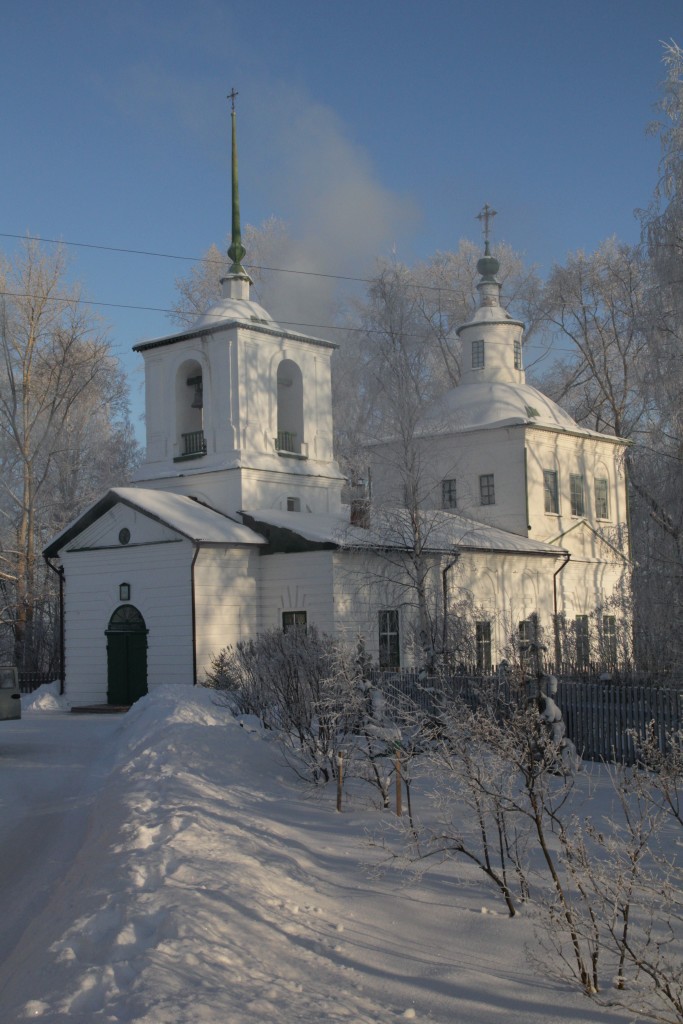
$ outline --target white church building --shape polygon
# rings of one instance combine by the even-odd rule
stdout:
[[[522,362],[522,326],[501,305],[497,261],[487,253],[480,261],[480,308],[460,330],[465,368],[461,382],[424,416],[415,439],[427,483],[421,493],[419,558],[406,523],[413,520],[396,490],[395,447],[390,440],[371,447],[373,492],[361,505],[343,504],[344,479],[334,459],[331,382],[332,343],[280,327],[251,296],[239,229],[233,111],[233,233],[230,270],[222,283],[222,300],[186,330],[136,345],[145,369],[146,457],[131,486],[112,489],[51,541],[44,555],[64,571],[65,693],[73,705],[128,704],[159,684],[201,682],[213,656],[225,647],[269,629],[311,625],[352,642],[361,633],[374,662],[389,667],[413,664],[433,638],[424,633],[468,605],[472,647],[483,670],[504,656],[511,633],[538,619],[545,627],[552,657],[554,624],[566,623],[579,660],[599,655],[589,647],[597,639],[616,660],[617,625],[628,590],[629,560],[623,441],[580,428],[565,412],[526,382]],[[422,604],[415,598],[415,572],[424,584]],[[423,607],[431,602],[437,611],[426,624]]]

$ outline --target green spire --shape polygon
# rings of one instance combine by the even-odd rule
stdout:
[[[232,262],[229,270],[230,274],[247,276],[241,262],[246,254],[241,238],[238,175],[238,164],[236,134],[236,124],[235,97],[239,94],[233,89],[228,96],[232,103],[231,119],[232,123],[232,241],[227,253]]]

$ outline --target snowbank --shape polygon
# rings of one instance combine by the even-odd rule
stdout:
[[[56,680],[42,685],[29,694],[21,694],[22,713],[40,711],[62,711],[69,710],[71,706],[65,695],[59,695],[60,681]]]
[[[31,721],[12,723],[2,760],[22,766],[29,744],[33,765],[44,756],[45,790],[50,779],[50,808],[68,808],[80,838],[78,848],[61,861],[59,877],[36,910],[31,891],[24,891],[26,912],[14,946],[0,970],[0,1020],[46,1024],[316,1024],[391,1024],[401,1019],[450,1024],[574,1024],[578,1019],[623,1024],[624,1018],[599,1012],[578,994],[531,975],[523,946],[531,936],[529,921],[502,917],[474,870],[466,877],[443,864],[419,883],[411,875],[372,872],[381,854],[367,843],[383,814],[369,805],[366,790],[348,795],[343,814],[336,813],[333,787],[312,791],[286,772],[272,736],[232,717],[210,689],[163,686],[136,703],[125,716],[39,715],[54,708],[55,695],[48,687],[33,704]],[[56,851],[36,845],[21,852],[33,864],[32,887],[38,890]],[[68,786],[59,789],[65,761],[92,731],[92,761],[73,768]],[[40,813],[41,782],[36,780],[25,796],[26,815]],[[3,850],[11,849],[13,835],[5,835]],[[73,789],[76,774],[83,788]]]

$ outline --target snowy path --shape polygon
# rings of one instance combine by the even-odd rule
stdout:
[[[24,715],[24,720],[0,723],[0,864],[0,906],[2,910],[2,927],[0,931],[0,990],[22,948],[22,937],[42,911],[70,866],[84,839],[89,815],[98,790],[109,768],[103,748],[120,723],[114,716],[94,716],[89,720],[63,712]]]
[[[379,818],[364,800],[336,815],[332,792],[311,795],[282,771],[275,745],[248,731],[211,703],[211,693],[169,687],[141,701],[123,718],[87,718],[31,713],[2,736],[2,854],[16,861],[20,880],[10,898],[9,955],[0,969],[0,1021],[6,1024],[36,1019],[45,1024],[316,1024],[390,1024],[402,1018],[448,1024],[623,1024],[624,1018],[605,1014],[575,993],[529,973],[524,951],[529,923],[481,912],[482,899],[495,907],[476,881],[464,887],[444,868],[421,883],[386,875],[378,878],[366,869],[374,855],[365,836]],[[4,784],[7,778],[21,788],[13,799]]]

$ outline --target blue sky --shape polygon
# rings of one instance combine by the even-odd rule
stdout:
[[[3,98],[0,156],[0,247],[10,252],[21,234],[181,256],[200,256],[213,240],[222,245],[229,226],[228,91],[237,88],[242,222],[259,223],[273,214],[284,220],[297,240],[297,253],[326,274],[368,274],[376,257],[396,253],[408,262],[457,245],[460,238],[481,238],[475,216],[485,201],[499,210],[493,238],[508,241],[544,272],[574,249],[592,250],[611,234],[635,243],[640,232],[633,211],[649,202],[657,177],[658,141],[645,135],[663,75],[660,40],[683,40],[682,0],[527,0],[475,3],[452,0],[347,0],[343,3],[302,0],[192,0],[117,0],[3,0],[0,42],[0,83]],[[192,267],[187,261],[73,247],[71,270],[96,302],[164,308],[172,303],[174,278]],[[101,307],[135,388],[139,381],[131,345],[171,329],[164,313]]]

